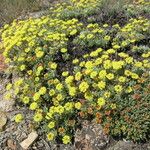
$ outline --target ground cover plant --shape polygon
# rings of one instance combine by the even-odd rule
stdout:
[[[150,2],[146,1],[138,1],[124,5],[121,11],[124,12],[124,22],[116,22],[121,16],[115,16],[116,20],[112,22],[117,11],[116,5],[120,6],[120,2],[115,4],[105,21],[98,18],[99,14],[103,14],[101,8],[105,9],[104,1],[86,0],[69,0],[64,2],[60,2],[50,9],[50,14],[37,19],[30,19],[22,21],[14,20],[12,24],[4,26],[1,30],[2,37],[1,49],[6,59],[4,60],[11,66],[9,69],[18,73],[19,78],[14,83],[10,83],[6,86],[7,92],[4,98],[9,99],[16,95],[16,102],[21,103],[34,112],[33,120],[35,127],[39,128],[47,134],[47,140],[54,140],[67,144],[73,142],[74,134],[77,128],[79,128],[83,120],[89,120],[102,125],[105,133],[118,137],[123,137],[137,142],[141,141],[145,141],[149,139],[150,125],[150,81],[149,74],[150,62],[149,64],[150,50],[149,40],[150,34],[150,21],[147,15]],[[25,119],[25,115],[19,114],[14,117],[17,123]],[[137,7],[141,7],[141,11],[137,14]],[[111,17],[112,11],[114,13]]]

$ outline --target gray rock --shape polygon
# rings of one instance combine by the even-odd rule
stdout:
[[[103,133],[102,126],[98,124],[92,123],[88,123],[87,121],[86,125],[83,125],[83,128],[81,130],[77,130],[75,134],[75,144],[76,150],[100,150],[106,147],[106,146],[109,142],[109,137]]]
[[[0,132],[2,130],[5,125],[7,121],[7,119],[6,114],[5,114],[2,112],[0,112]]]
[[[10,80],[11,79],[5,78],[0,78],[0,110],[4,112],[8,112],[13,110],[13,106],[15,102],[14,98],[12,98],[9,100],[4,99],[5,94],[7,93],[5,89],[5,88],[8,82],[9,84]],[[11,92],[13,92],[12,90]]]
[[[125,142],[127,141],[118,141],[115,145],[110,147],[107,149],[105,150],[149,150],[148,145],[150,144],[137,144],[130,141]]]
[[[58,146],[60,147],[57,149],[62,150],[76,150],[74,146],[72,145],[66,145],[62,144]]]
[[[14,100],[1,100],[0,103],[0,110],[6,112],[12,111],[13,110],[13,106],[15,102]]]

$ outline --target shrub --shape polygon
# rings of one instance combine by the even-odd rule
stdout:
[[[52,15],[42,17],[38,19],[31,19],[23,21],[15,21],[10,25],[5,25],[2,31],[2,49],[4,49],[3,55],[6,57],[6,62],[12,66],[12,70],[19,74],[20,78],[12,84],[8,84],[6,88],[8,92],[4,98],[10,99],[12,95],[9,90],[13,89],[18,101],[22,103],[34,112],[33,120],[47,133],[48,140],[55,140],[60,141],[66,144],[70,143],[73,138],[75,130],[80,126],[83,119],[93,120],[103,125],[105,133],[130,139],[134,141],[147,140],[149,131],[149,103],[149,90],[146,88],[149,87],[149,59],[150,55],[148,42],[148,38],[150,29],[150,21],[144,18],[132,19],[122,27],[117,24],[111,25],[106,24],[102,25],[94,23],[81,22],[80,19],[75,18],[81,13],[78,9],[90,9],[94,9],[101,4],[97,1],[81,1],[72,0],[67,2],[73,3],[76,7],[66,8],[66,3],[61,5],[56,5],[59,9],[52,10]],[[61,17],[63,11],[67,11],[71,8],[71,19]],[[80,13],[74,16],[73,12],[77,13],[76,10]],[[92,7],[93,2],[95,3],[95,8]],[[142,45],[144,40],[145,47]],[[85,6],[85,3],[90,4]],[[83,11],[85,16],[87,14]]]

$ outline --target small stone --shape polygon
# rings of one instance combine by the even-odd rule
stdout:
[[[104,134],[102,126],[91,122],[92,123],[88,122],[88,123],[86,122],[85,124],[84,122],[81,130],[77,130],[75,134],[75,144],[76,150],[82,150],[80,149],[89,150],[97,150],[104,149],[109,142],[109,136],[108,136]]]
[[[13,106],[15,102],[13,99],[9,100],[8,100],[2,99],[4,100],[0,100],[0,110],[5,111],[3,112],[8,112],[13,110]]]
[[[28,136],[29,137],[20,143],[20,144],[22,148],[26,150],[27,149],[31,146],[33,142],[37,139],[38,135],[36,131],[31,132]]]
[[[16,144],[12,139],[8,139],[7,142],[8,149],[9,148],[11,148],[11,150],[17,150],[17,148]]]
[[[0,122],[0,130],[2,130],[5,125],[7,121],[7,119],[6,115],[2,112],[0,112],[0,119],[1,117]]]

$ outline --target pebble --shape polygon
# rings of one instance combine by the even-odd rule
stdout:
[[[28,136],[29,137],[20,143],[20,144],[22,148],[26,150],[27,149],[31,146],[29,145],[33,145],[31,144],[37,139],[38,135],[36,131],[31,132]]]
[[[7,123],[7,119],[6,115],[2,112],[0,112],[0,119],[1,117],[0,122],[0,131],[4,129],[3,128],[6,124]]]

